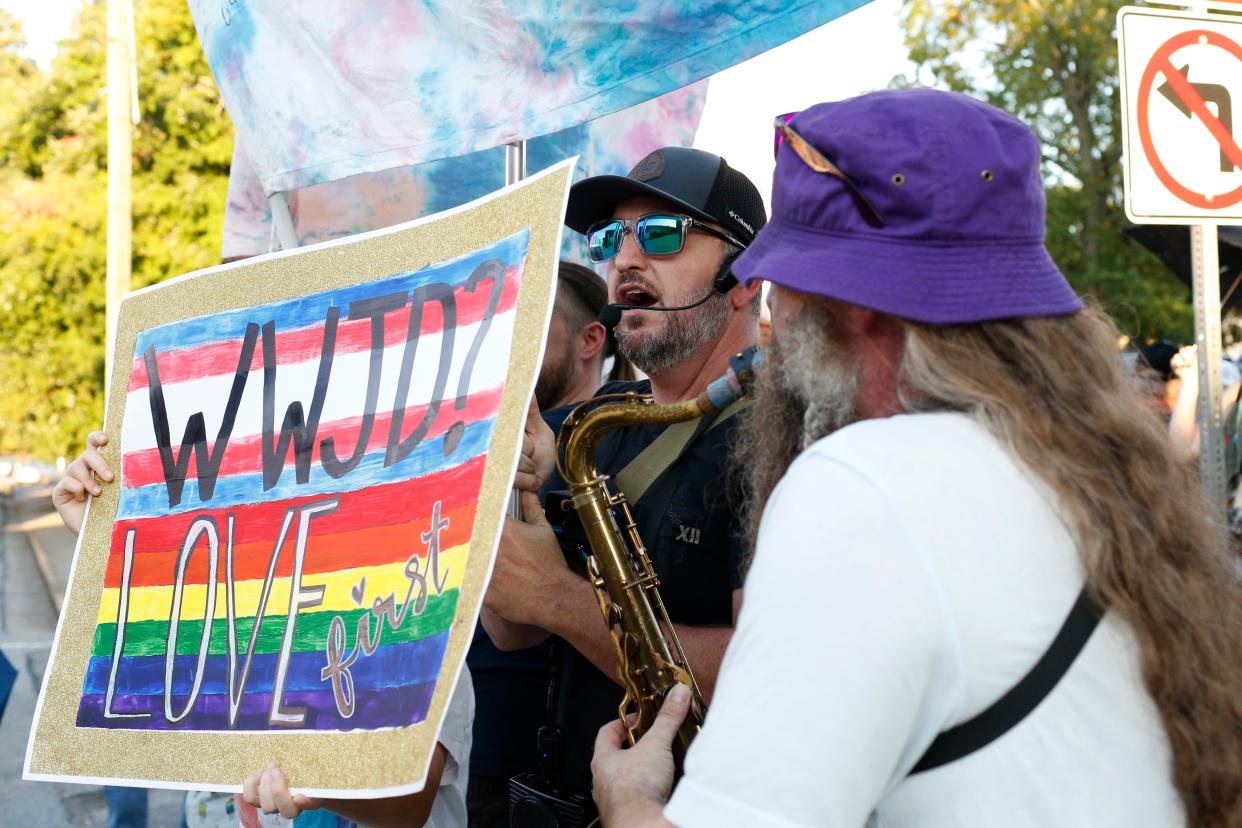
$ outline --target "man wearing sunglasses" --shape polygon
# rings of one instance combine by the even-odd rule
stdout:
[[[675,792],[669,745],[688,703],[679,686],[637,746],[625,750],[619,721],[602,729],[596,746],[594,792],[609,828],[727,826],[1004,827],[1242,825],[1242,596],[1224,527],[1205,497],[1194,464],[1181,456],[1117,359],[1117,331],[1102,312],[1081,302],[1046,251],[1040,145],[1020,121],[966,95],[909,88],[819,104],[781,123],[771,222],[735,265],[739,279],[771,281],[772,332],[736,451],[747,460],[747,527],[756,537],[745,600],[705,725],[689,750]]]
[[[647,382],[606,384],[600,393],[636,390],[651,393],[657,404],[692,399],[726,371],[731,356],[757,343],[759,306],[758,285],[739,286],[730,274],[730,264],[767,220],[760,195],[752,183],[717,156],[694,149],[668,147],[649,154],[627,176],[599,176],[581,181],[570,190],[566,224],[587,236],[591,258],[607,267],[608,298],[622,314],[616,330],[620,352],[651,378]],[[531,740],[541,725],[557,726],[563,735],[562,781],[583,791],[590,787],[589,761],[596,730],[614,716],[622,693],[615,679],[615,651],[591,587],[581,575],[585,539],[572,513],[566,518],[556,492],[568,488],[553,469],[553,434],[540,418],[528,421],[530,456],[537,460],[547,517],[533,492],[524,493],[526,522],[508,521],[485,604],[483,623],[497,645],[509,649],[531,646],[551,635],[562,643],[549,720],[530,722]],[[641,458],[652,478],[632,508],[661,583],[661,593],[701,688],[709,698],[740,601],[741,530],[725,485],[729,442],[737,419],[727,417],[695,424],[677,443],[657,442],[665,428],[632,426],[606,435],[595,458],[602,473],[617,476]]]

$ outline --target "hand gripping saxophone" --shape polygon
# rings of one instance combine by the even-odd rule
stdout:
[[[691,707],[673,746],[679,771],[682,758],[703,723],[706,706],[658,592],[659,581],[647,553],[624,495],[610,491],[607,475],[600,474],[595,465],[596,446],[607,432],[627,426],[670,424],[716,414],[746,394],[760,358],[754,347],[732,358],[729,371],[714,382],[694,400],[664,405],[655,404],[650,396],[631,393],[600,396],[577,407],[565,421],[558,437],[558,467],[570,490],[572,506],[577,513],[593,553],[587,563],[588,574],[615,645],[619,674],[625,693],[618,709],[632,745],[652,725],[667,692],[678,682],[692,691]]]

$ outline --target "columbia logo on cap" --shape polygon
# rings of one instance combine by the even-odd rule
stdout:
[[[752,234],[755,234],[754,228],[733,210],[728,210],[728,215],[739,224]]]

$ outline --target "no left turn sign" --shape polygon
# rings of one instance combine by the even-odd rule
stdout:
[[[1232,223],[1242,220],[1242,123],[1236,123],[1233,102],[1238,100],[1242,119],[1242,18],[1128,7],[1118,16],[1124,117],[1125,205],[1128,218],[1137,223]]]

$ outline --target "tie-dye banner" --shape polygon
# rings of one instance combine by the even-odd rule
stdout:
[[[504,151],[494,148],[459,157],[357,175],[292,191],[287,196],[299,244],[304,245],[381,228],[459,206],[500,186],[504,180]],[[703,111],[708,81],[703,81],[616,113],[527,142],[527,168],[531,174],[577,154],[576,178],[606,174],[623,174],[650,152],[665,145],[691,146]],[[241,139],[235,142],[221,255],[227,260],[262,254],[274,249],[270,205]],[[563,237],[563,258],[589,264],[584,240],[578,233],[565,233]]]
[[[31,778],[104,778],[229,791],[269,760],[282,763],[294,787],[323,792],[418,790],[474,625],[509,490],[554,288],[561,218],[573,164],[564,165],[444,217],[201,272],[130,295],[122,305],[107,423],[119,479],[90,508],[27,759]],[[380,748],[387,758],[380,771],[367,756]],[[357,754],[355,767],[342,768],[341,756]]]
[[[462,155],[571,128],[684,87],[800,35],[864,4],[867,0],[752,0],[744,3],[733,0],[491,0],[305,0],[295,3],[253,3],[240,0],[189,0],[197,31],[224,101],[266,193],[286,191],[357,174]]]

